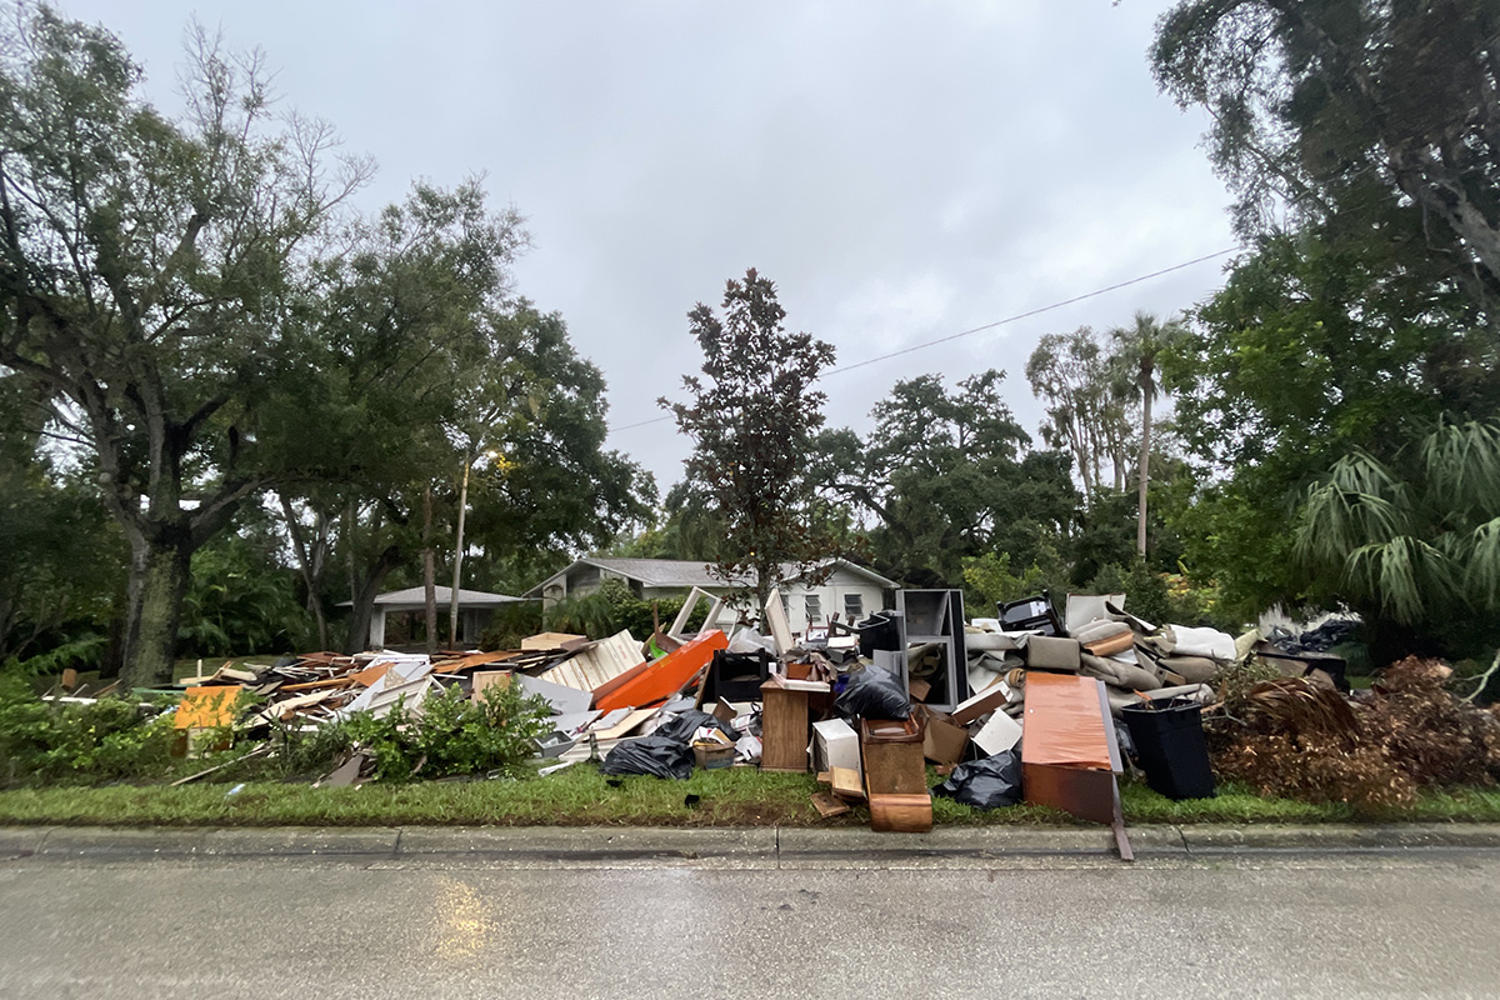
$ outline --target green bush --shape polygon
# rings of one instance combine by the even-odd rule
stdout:
[[[1241,623],[1226,617],[1219,606],[1217,588],[1196,585],[1185,576],[1159,573],[1149,568],[1143,560],[1137,559],[1128,566],[1106,566],[1089,585],[1089,592],[1097,594],[1124,593],[1127,599],[1124,610],[1153,624],[1177,624],[1191,626],[1212,626],[1236,635],[1241,629]]]
[[[608,579],[594,593],[556,603],[543,615],[546,630],[586,635],[592,638],[605,638],[627,628],[635,638],[644,640],[652,633],[654,605],[663,628],[670,627],[687,596],[659,598],[649,601],[636,597],[624,580]],[[700,628],[708,615],[709,599],[700,599],[686,626],[691,631]]]
[[[157,777],[172,771],[177,764],[171,756],[174,735],[171,716],[143,710],[136,701],[115,697],[102,698],[91,704],[40,701],[21,679],[13,677],[0,681],[0,783],[7,785],[93,784],[117,780]]]
[[[364,711],[305,733],[299,729],[284,729],[278,739],[279,768],[284,776],[305,777],[326,772],[351,751],[362,750],[372,755],[375,780],[398,781],[419,778],[488,773],[519,774],[527,772],[525,762],[536,754],[536,740],[548,731],[549,708],[539,697],[524,695],[519,688],[492,686],[484,691],[481,702],[472,701],[457,687],[427,698],[418,711],[409,711],[403,703],[379,719]]]

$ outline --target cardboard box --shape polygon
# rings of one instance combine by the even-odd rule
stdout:
[[[1023,727],[1003,711],[996,711],[972,739],[986,757],[1012,749],[1023,737]]]
[[[703,769],[717,769],[732,766],[736,756],[736,749],[734,745],[723,746],[715,744],[693,744],[693,750],[696,767]]]
[[[1003,680],[998,680],[977,694],[955,706],[952,715],[953,721],[966,726],[991,712],[998,710],[1007,704],[1010,692],[1009,686]]]
[[[923,753],[925,758],[938,764],[956,764],[962,760],[970,740],[967,728],[957,723],[954,718],[940,711],[923,707],[924,721]]]

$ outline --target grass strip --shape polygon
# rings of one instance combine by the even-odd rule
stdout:
[[[711,827],[720,826],[858,826],[869,822],[865,808],[831,820],[822,820],[808,799],[819,787],[811,775],[762,773],[742,768],[695,772],[689,781],[608,777],[584,763],[546,777],[521,780],[439,781],[316,789],[304,784],[251,782],[234,791],[226,784],[27,789],[0,792],[0,824],[167,826],[578,825]],[[1480,789],[1425,793],[1408,807],[1361,814],[1345,804],[1319,804],[1263,797],[1230,785],[1213,798],[1172,802],[1135,781],[1122,785],[1124,813],[1129,824],[1225,824],[1359,822],[1500,822],[1500,791]],[[933,800],[936,825],[1082,825],[1062,812],[1029,804],[982,812],[946,799]]]

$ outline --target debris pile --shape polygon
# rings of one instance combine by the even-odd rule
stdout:
[[[1410,659],[1389,667],[1370,691],[1350,692],[1340,648],[1354,628],[1342,619],[1302,634],[1232,635],[1212,628],[1150,623],[1126,611],[1126,594],[1069,595],[1060,615],[1046,593],[998,605],[995,618],[966,618],[961,591],[908,589],[862,621],[831,619],[793,636],[775,594],[764,608],[765,635],[751,628],[686,630],[696,591],[671,627],[657,626],[643,643],[626,630],[602,639],[548,631],[503,651],[308,653],[260,666],[233,663],[184,679],[173,721],[183,755],[225,749],[228,730],[254,738],[273,729],[311,731],[362,713],[380,719],[401,708],[397,726],[416,725],[435,698],[488,705],[494,688],[531,695],[547,708],[540,733],[494,722],[542,762],[542,775],[591,760],[606,774],[682,779],[699,769],[754,767],[770,772],[814,773],[820,786],[811,803],[824,818],[866,807],[872,829],[913,832],[931,829],[934,794],[984,810],[1035,801],[1114,828],[1121,857],[1130,857],[1116,781],[1133,760],[1153,788],[1175,799],[1213,795],[1215,772],[1272,794],[1376,806],[1408,802],[1419,788],[1500,781],[1500,717],[1459,700],[1445,688],[1453,672],[1440,662]],[[372,772],[370,756],[356,751],[322,780],[348,785]],[[431,763],[424,777],[444,777],[450,761]],[[929,788],[929,764],[945,779]],[[269,739],[249,752],[270,752]]]

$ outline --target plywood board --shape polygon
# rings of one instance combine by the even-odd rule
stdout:
[[[841,797],[854,801],[864,801],[866,797],[861,771],[853,768],[833,767],[830,771],[830,782],[833,793]]]
[[[637,730],[660,710],[653,708],[629,709],[623,719],[606,728],[595,731],[596,738],[601,742],[605,740],[616,740],[629,735]]]
[[[476,671],[471,676],[471,700],[480,701],[483,696],[483,692],[491,687],[503,687],[510,684],[513,674],[509,671],[498,670],[500,671]]]
[[[808,692],[781,689],[771,680],[762,685],[762,770],[804,772],[808,770]]]
[[[768,598],[764,608],[766,623],[770,631],[778,656],[783,655],[793,648],[793,637],[787,617],[778,592],[773,592]]]
[[[522,651],[541,651],[564,648],[567,643],[587,642],[587,636],[573,634],[550,632],[544,632],[523,639],[520,645]]]
[[[812,803],[822,818],[831,818],[851,812],[851,806],[826,792],[816,792],[811,797]]]
[[[192,687],[187,690],[175,713],[173,724],[175,729],[208,728],[233,725],[235,703],[243,688],[237,685],[230,686]]]

